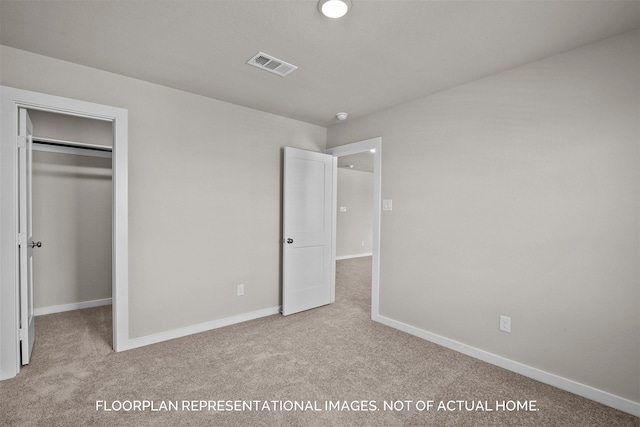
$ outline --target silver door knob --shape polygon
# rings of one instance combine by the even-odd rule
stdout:
[[[288,238],[286,242],[289,244],[292,244],[294,242],[293,239],[289,238]]]
[[[42,242],[40,241],[36,242],[32,241],[31,243],[31,247],[33,248],[37,247],[41,247],[42,246]]]

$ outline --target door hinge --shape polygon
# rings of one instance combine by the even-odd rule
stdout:
[[[18,233],[18,244],[19,246],[26,245],[26,233]]]
[[[18,148],[22,148],[22,149],[26,148],[27,144],[27,137],[25,136],[18,136],[18,140],[17,142]]]
[[[27,339],[26,334],[26,330],[24,328],[20,328],[19,331],[19,339],[21,340],[25,340]]]

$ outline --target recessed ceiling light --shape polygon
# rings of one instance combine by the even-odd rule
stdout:
[[[318,4],[319,9],[326,17],[333,18],[339,18],[343,16],[348,12],[351,7],[351,0],[320,0]]]
[[[346,120],[348,116],[348,113],[344,112],[340,112],[336,114],[337,119],[341,121]]]

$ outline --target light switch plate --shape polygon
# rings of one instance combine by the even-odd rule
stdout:
[[[341,206],[340,208],[340,212],[347,212],[347,207],[345,206]]]
[[[383,200],[383,207],[382,205],[383,211],[392,211],[392,200],[388,199],[387,200]]]

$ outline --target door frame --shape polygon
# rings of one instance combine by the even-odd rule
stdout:
[[[115,351],[125,350],[129,340],[128,273],[128,110],[120,108],[3,86],[0,86],[0,206],[0,380],[15,377],[20,370],[18,265],[18,153],[17,144],[18,108],[23,108],[111,122],[113,126],[112,183],[113,188],[112,199],[112,301],[113,323],[113,347]]]
[[[371,304],[371,319],[375,321],[379,321],[379,288],[380,266],[380,242],[381,220],[381,153],[382,137],[376,137],[369,139],[325,149],[325,153],[338,157],[366,152],[375,150],[373,158],[374,169],[373,176],[373,204],[372,269]],[[337,191],[334,191],[333,210],[334,219],[333,224],[333,238],[332,236],[334,266],[335,266],[336,248],[336,234],[337,230],[335,217],[337,209]]]

